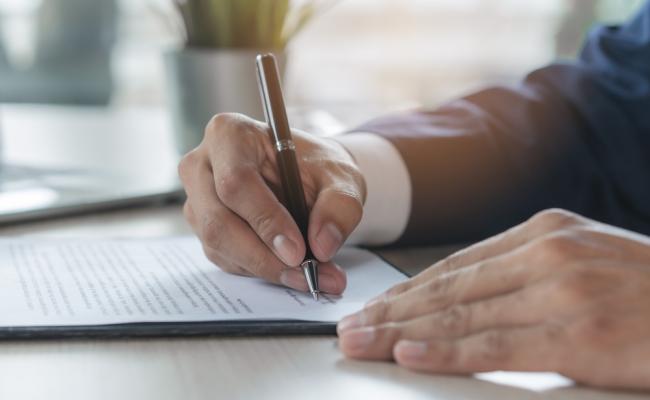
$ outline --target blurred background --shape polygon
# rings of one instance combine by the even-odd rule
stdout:
[[[243,111],[252,115],[261,113],[253,60],[260,48],[276,50],[282,65],[286,65],[284,87],[292,125],[319,134],[337,133],[377,114],[415,106],[433,106],[486,85],[515,82],[529,71],[555,60],[574,58],[587,31],[595,23],[616,24],[628,18],[643,2],[629,0],[233,0],[0,0],[0,224],[81,210],[89,211],[139,202],[182,201],[183,192],[175,170],[180,156],[201,142],[206,121],[217,111]],[[281,33],[289,24],[289,10],[297,10],[295,21],[309,21],[297,35]]]
[[[630,0],[399,0],[343,0],[316,18],[288,46],[289,65],[285,80],[288,104],[308,107],[349,106],[379,108],[398,108],[418,104],[431,106],[489,83],[512,82],[528,71],[558,58],[574,58],[587,29],[595,22],[616,23],[628,17],[643,2]],[[168,94],[162,53],[180,45],[182,38],[178,24],[171,15],[170,0],[0,0],[0,101],[87,104],[107,104],[118,107],[140,106],[165,107]]]

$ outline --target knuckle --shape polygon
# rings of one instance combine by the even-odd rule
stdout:
[[[187,182],[190,175],[194,174],[201,163],[201,156],[198,150],[194,149],[183,156],[178,165],[178,174],[183,182]]]
[[[581,217],[573,212],[558,208],[553,208],[541,211],[535,214],[529,221],[530,224],[537,226],[543,231],[548,232],[570,228],[579,225],[581,221]]]
[[[494,363],[501,363],[507,361],[511,356],[510,344],[506,335],[501,331],[493,330],[485,333],[483,337],[483,345],[478,355],[480,360],[489,364]]]
[[[395,322],[387,322],[377,327],[377,335],[380,342],[389,343],[393,343],[397,341],[401,338],[402,334],[401,325]]]
[[[221,113],[213,116],[207,124],[205,129],[203,142],[214,144],[218,144],[220,148],[231,146],[233,141],[240,142],[247,139],[250,135],[246,135],[250,132],[250,127],[252,120],[242,114],[232,113]]]
[[[333,197],[342,209],[347,210],[346,215],[355,220],[353,222],[355,226],[361,219],[363,211],[363,201],[361,198],[359,193],[350,188],[334,188],[332,191]]]
[[[238,201],[238,195],[243,187],[246,187],[248,183],[253,179],[254,170],[248,167],[238,166],[231,166],[222,172],[216,187],[217,194],[222,201],[232,204],[232,202]]]
[[[407,291],[411,288],[411,280],[409,280],[405,282],[397,285],[393,287],[386,291],[384,296],[381,297],[384,299],[389,299],[399,295]]]
[[[426,288],[428,300],[432,304],[438,304],[443,306],[453,304],[454,300],[451,295],[452,291],[452,288],[457,280],[457,274],[447,274],[442,276],[438,276],[432,279],[427,283]]]
[[[563,232],[561,233],[557,233],[543,237],[538,243],[539,248],[535,249],[540,251],[535,253],[542,255],[546,261],[557,264],[561,264],[574,258],[578,247],[580,245],[572,233]]]
[[[274,231],[276,231],[276,219],[273,215],[266,212],[260,212],[251,219],[251,224],[256,233],[264,240],[268,241],[272,240],[274,235]]]
[[[439,276],[434,278],[427,282],[426,289],[430,296],[436,298],[442,293],[446,292],[448,285],[449,279]]]
[[[355,163],[349,162],[337,163],[337,167],[340,172],[342,176],[346,177],[346,181],[353,182],[360,191],[363,192],[365,191],[365,180],[361,171]]]
[[[213,249],[221,249],[224,238],[225,232],[225,226],[222,221],[215,217],[213,217],[204,223],[201,229],[201,236],[204,243],[206,245]]]
[[[368,309],[364,311],[364,317],[367,323],[373,324],[380,323],[386,321],[390,321],[390,303],[384,300],[377,303],[372,306]]]
[[[439,269],[440,269],[439,273],[446,273],[455,270],[464,266],[465,253],[463,251],[459,251],[449,256],[445,259],[443,261],[440,265]]]
[[[254,257],[248,264],[248,268],[254,275],[259,277],[263,276],[264,272],[264,266],[265,264],[261,257]]]
[[[213,116],[209,121],[206,126],[205,132],[205,136],[215,135],[227,129],[223,129],[230,126],[237,121],[237,114],[231,113],[221,113]]]
[[[254,275],[262,278],[268,281],[273,282],[277,281],[276,277],[271,274],[271,270],[268,266],[272,265],[272,261],[264,254],[260,255],[253,256],[251,260],[247,264],[247,269]]]
[[[360,170],[356,165],[350,166],[349,174],[350,178],[358,189],[360,197],[360,204],[364,204],[367,197],[367,185],[366,180],[364,176]]]
[[[614,316],[602,313],[597,313],[582,319],[574,324],[571,330],[571,333],[574,339],[581,342],[585,342],[599,346],[603,344],[604,341],[611,339],[618,326],[616,319]]]
[[[470,309],[466,306],[458,304],[453,306],[442,312],[441,317],[439,321],[434,322],[443,332],[445,334],[449,336],[464,336],[469,329],[470,321]]]
[[[205,129],[204,140],[216,140],[220,141],[227,138],[231,138],[241,140],[246,136],[242,134],[251,132],[250,128],[256,126],[260,127],[260,123],[240,113],[221,113],[213,116],[207,124]]]
[[[228,263],[224,263],[218,252],[213,249],[209,247],[204,245],[203,247],[203,251],[207,259],[221,269],[227,272],[230,272]]]

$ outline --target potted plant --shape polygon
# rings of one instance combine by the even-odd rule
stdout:
[[[165,57],[169,76],[171,102],[179,151],[183,154],[195,147],[201,140],[205,126],[213,114],[224,112],[239,112],[263,120],[263,113],[258,91],[255,70],[255,56],[261,52],[274,52],[283,71],[286,58],[285,51],[287,44],[307,23],[322,6],[321,2],[305,1],[295,4],[288,0],[172,0],[180,18],[185,41],[181,49],[169,52]]]

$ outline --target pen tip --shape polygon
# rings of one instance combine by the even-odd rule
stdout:
[[[308,287],[308,289],[315,301],[317,301],[319,297],[318,295],[319,291],[318,278],[318,263],[312,259],[308,259],[301,264],[305,277]]]

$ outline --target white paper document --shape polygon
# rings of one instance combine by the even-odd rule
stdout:
[[[9,327],[118,324],[138,322],[178,322],[287,319],[310,321],[335,322],[344,316],[360,309],[368,300],[405,279],[404,275],[372,253],[361,249],[344,248],[334,260],[347,271],[348,287],[342,296],[323,295],[317,303],[308,294],[266,283],[259,279],[231,275],[222,271],[205,258],[198,240],[191,237],[135,240],[0,239],[0,327]]]

